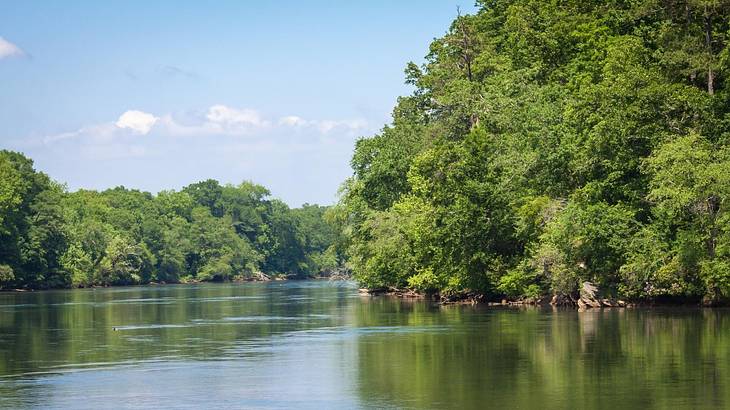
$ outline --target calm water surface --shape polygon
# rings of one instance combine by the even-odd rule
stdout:
[[[491,408],[556,409],[571,408],[624,409],[665,408],[679,409],[730,408],[730,311],[702,309],[611,310],[582,312],[546,309],[510,309],[462,306],[439,307],[421,301],[360,297],[354,284],[343,282],[298,282],[145,287],[0,294],[0,408]]]

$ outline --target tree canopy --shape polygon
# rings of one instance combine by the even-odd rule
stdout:
[[[475,15],[458,15],[445,35],[432,42],[424,65],[406,64],[406,82],[414,86],[413,94],[399,99],[391,122],[378,135],[358,141],[352,160],[354,176],[346,182],[338,212],[347,223],[348,251],[356,277],[368,287],[397,286],[447,293],[478,292],[496,297],[524,297],[576,293],[581,281],[592,281],[612,295],[638,299],[682,298],[716,302],[730,297],[730,167],[730,95],[727,81],[730,68],[730,2],[723,0],[664,0],[602,1],[480,0]]]
[[[257,277],[259,272],[303,278],[325,274],[340,267],[343,263],[342,254],[335,247],[338,229],[326,216],[329,208],[306,204],[301,208],[291,209],[281,201],[271,198],[268,189],[250,182],[224,186],[212,179],[189,185],[180,191],[163,191],[156,195],[122,187],[101,191],[82,190],[70,192],[43,173],[34,170],[32,161],[17,152],[0,151],[0,288],[30,288],[75,287],[141,284],[155,282],[224,281]]]

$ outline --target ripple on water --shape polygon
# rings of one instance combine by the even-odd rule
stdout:
[[[218,319],[209,319],[201,318],[191,319],[188,323],[182,324],[134,324],[113,326],[113,330],[118,331],[143,330],[177,328],[189,328],[203,326],[230,325],[238,323],[254,323],[277,322],[302,322],[309,319],[322,320],[334,318],[328,314],[309,314],[298,316],[278,316],[260,315],[238,316],[231,316]]]
[[[258,316],[248,316],[226,317],[222,319],[222,321],[229,322],[251,322],[284,321],[302,321],[308,319],[324,319],[331,318],[331,315],[319,314],[309,314],[311,315],[291,316],[268,316],[264,315]]]
[[[238,300],[263,300],[267,298],[260,296],[247,296],[243,295],[241,296],[229,296],[213,297],[195,298],[186,300],[186,303],[197,303],[220,302],[224,302]]]
[[[98,361],[83,363],[72,363],[39,367],[37,371],[20,372],[13,374],[0,375],[0,385],[4,383],[20,381],[38,376],[45,376],[84,372],[91,372],[111,369],[140,367],[152,364],[160,363],[168,363],[179,358],[170,356],[169,358],[160,358],[141,360],[103,361]],[[28,382],[35,382],[35,379],[29,379]]]
[[[177,328],[185,328],[197,326],[196,324],[149,324],[147,325],[129,325],[117,326],[113,327],[114,330],[119,331],[131,330],[148,329],[154,329]]]

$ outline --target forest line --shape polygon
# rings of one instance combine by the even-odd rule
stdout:
[[[326,218],[328,207],[307,204],[291,210],[283,201],[270,198],[269,190],[250,181],[235,185],[223,185],[211,179],[189,185],[179,191],[163,191],[156,195],[122,187],[102,191],[82,190],[71,192],[45,174],[34,169],[32,160],[17,152],[0,151],[0,289],[77,287],[209,281],[248,280],[268,276],[307,278],[331,273],[342,265],[342,257],[334,244],[341,231]]]
[[[730,296],[730,104],[727,81],[729,72],[730,1],[682,0],[597,1],[479,0],[476,14],[457,16],[444,36],[431,42],[424,65],[409,63],[404,73],[415,92],[399,99],[391,122],[378,135],[358,141],[352,160],[355,176],[347,181],[338,212],[347,223],[349,258],[356,278],[370,288],[392,287],[454,295],[476,293],[492,298],[540,299],[550,295],[575,296],[584,281],[595,283],[606,296],[643,300],[726,302]]]

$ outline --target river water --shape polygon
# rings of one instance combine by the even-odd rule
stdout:
[[[350,282],[294,281],[262,283],[160,286],[0,294],[0,408],[313,408],[368,408],[623,409],[667,408],[678,409],[730,408],[730,311],[721,309],[611,309],[583,312],[547,309],[521,309],[463,306],[438,306],[423,301],[362,297]]]

